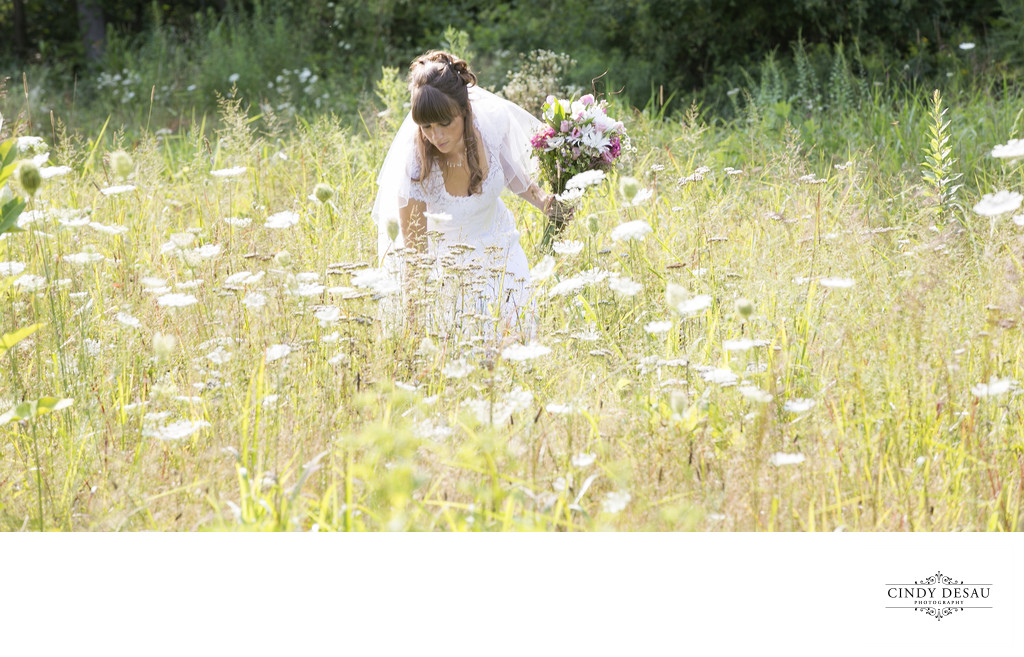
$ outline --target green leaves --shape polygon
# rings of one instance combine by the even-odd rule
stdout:
[[[29,420],[72,406],[75,400],[67,398],[44,397],[34,401],[21,403],[0,416],[0,427],[14,421]]]
[[[17,226],[17,220],[27,203],[18,196],[4,204],[0,211],[0,234],[11,232],[24,232],[24,229]]]
[[[17,227],[17,220],[23,210],[26,206],[26,202],[19,197],[14,197],[0,207],[0,234],[11,232],[20,232],[24,230]],[[7,180],[14,173],[19,152],[17,146],[16,139],[10,139],[0,144],[0,190],[4,187]]]
[[[17,159],[18,153],[17,143],[15,139],[10,139],[0,144],[0,186],[2,186],[13,173],[15,168],[15,163]]]
[[[2,357],[19,342],[33,333],[44,325],[39,323],[18,330],[14,332],[0,336],[0,357]]]

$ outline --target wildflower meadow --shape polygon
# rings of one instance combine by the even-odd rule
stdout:
[[[604,97],[631,137],[634,152],[580,193],[573,219],[549,249],[541,245],[545,218],[518,197],[508,196],[530,262],[539,329],[532,339],[501,343],[469,330],[442,336],[414,323],[395,331],[383,331],[379,306],[397,291],[376,270],[376,228],[370,218],[377,171],[403,112],[400,93],[390,107],[345,116],[323,109],[289,121],[239,95],[221,97],[219,113],[169,124],[135,119],[21,115],[13,91],[4,102],[10,159],[3,203],[25,203],[0,245],[0,530],[441,530],[945,531],[1022,529],[1024,477],[1020,380],[1024,371],[1024,237],[1021,93],[1010,88],[935,90],[891,84],[864,85],[826,111],[773,99],[760,85],[729,96],[738,113],[727,121],[691,111],[673,116]]]

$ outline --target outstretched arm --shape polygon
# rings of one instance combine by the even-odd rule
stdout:
[[[415,249],[419,252],[424,252],[426,247],[426,219],[425,215],[426,207],[425,202],[414,199],[409,199],[408,203],[399,210],[400,228],[404,241],[405,246]]]
[[[554,195],[550,194],[545,194],[536,183],[533,183],[523,192],[518,195],[525,200],[534,205],[537,209],[546,214],[550,212],[551,207],[554,202]]]

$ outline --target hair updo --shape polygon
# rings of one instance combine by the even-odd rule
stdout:
[[[409,84],[412,119],[419,125],[449,122],[460,116],[464,119],[463,134],[470,177],[469,194],[478,193],[483,182],[473,124],[472,110],[468,95],[468,86],[477,84],[477,78],[470,68],[467,62],[444,51],[430,51],[415,59],[410,66]],[[441,153],[418,131],[418,149],[421,165],[421,174],[417,182],[425,180],[430,171],[433,162]]]

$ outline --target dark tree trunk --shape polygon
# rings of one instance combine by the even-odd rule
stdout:
[[[27,48],[27,36],[24,0],[14,0],[14,36],[13,40],[15,53],[20,56],[25,56]]]
[[[102,56],[105,43],[105,32],[106,24],[100,4],[100,0],[76,0],[80,35],[84,46],[86,58],[90,61],[95,61]]]

